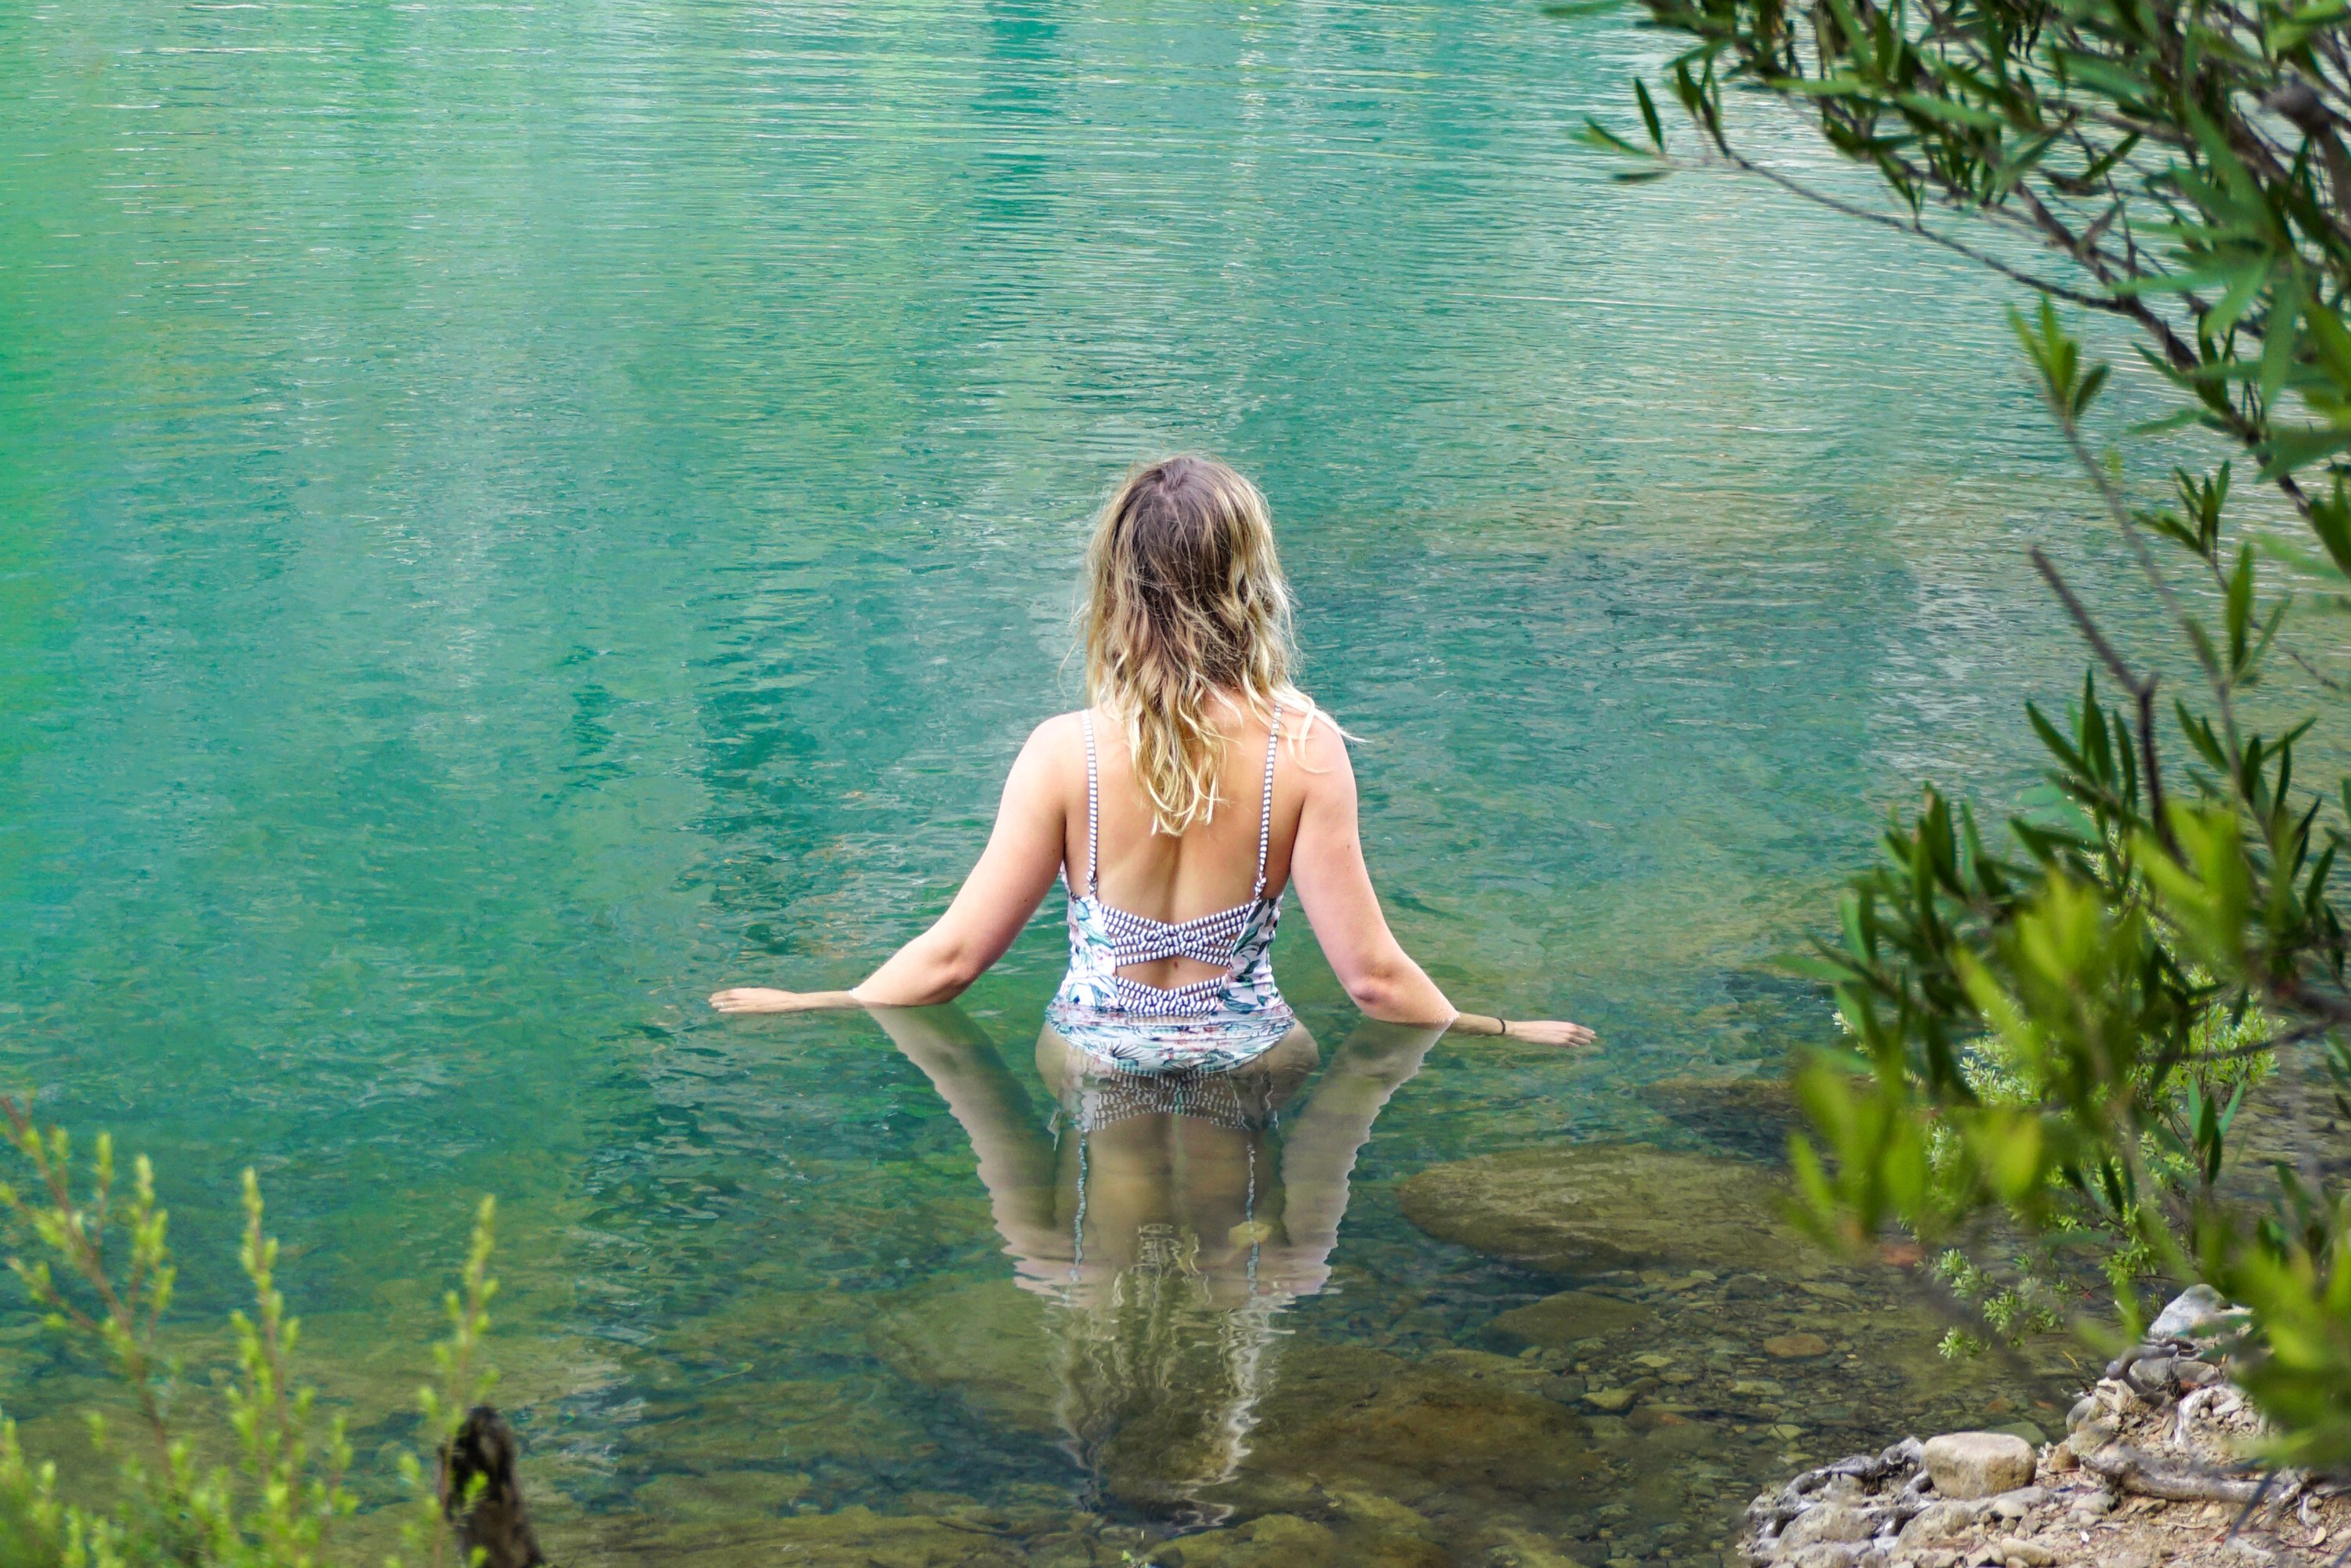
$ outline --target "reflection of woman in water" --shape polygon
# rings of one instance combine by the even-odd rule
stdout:
[[[989,843],[945,915],[851,991],[799,993],[758,988],[722,989],[710,999],[723,1012],[930,1005],[956,997],[1008,948],[1060,873],[1069,891],[1070,967],[1050,1010],[1060,1035],[1079,1051],[1137,1073],[1238,1065],[1273,1050],[1295,1023],[1271,977],[1270,952],[1284,891],[1294,884],[1325,956],[1352,998],[1372,1019],[1561,1044],[1588,1043],[1591,1031],[1562,1021],[1519,1022],[1458,1012],[1396,942],[1384,919],[1360,850],[1355,785],[1341,734],[1290,682],[1290,590],[1280,570],[1266,506],[1254,487],[1221,463],[1183,455],[1136,468],[1105,505],[1091,544],[1084,627],[1089,707],[1040,724],[1012,767]]]
[[[1011,769],[989,844],[945,915],[850,992],[723,989],[710,999],[723,1012],[776,1012],[865,1005],[931,1078],[971,1137],[998,1222],[1025,1284],[1055,1301],[1060,1418],[1088,1473],[1130,1503],[1184,1506],[1234,1470],[1244,1452],[1280,1303],[1322,1286],[1353,1159],[1379,1107],[1445,1030],[1578,1046],[1593,1039],[1580,1025],[1461,1014],[1394,939],[1360,851],[1355,786],[1341,732],[1290,683],[1290,602],[1263,499],[1244,478],[1213,460],[1178,456],[1136,468],[1105,505],[1091,544],[1084,625],[1089,707],[1040,725]],[[1070,962],[1039,1043],[1039,1065],[1067,1133],[1050,1145],[991,1047],[925,1007],[954,998],[1005,952],[1059,875],[1067,886]],[[1275,987],[1269,956],[1283,894],[1293,884],[1334,973],[1365,1015],[1396,1027],[1353,1039],[1277,1144],[1280,1113],[1317,1063],[1317,1049]]]
[[[1128,1505],[1210,1523],[1220,1512],[1203,1492],[1236,1473],[1270,1377],[1280,1308],[1324,1285],[1354,1162],[1382,1106],[1418,1066],[1440,1030],[1367,1022],[1356,1030],[1298,1109],[1294,1100],[1318,1063],[1316,1047],[1302,1027],[1242,1066],[1138,1073],[1075,1047],[1049,1022],[1038,1040],[1038,1071],[1059,1103],[1051,1135],[994,1047],[955,1009],[883,1009],[875,1014],[904,1054],[924,1071],[970,1138],[998,1228],[1022,1285],[1050,1301],[1055,1416],[1091,1484]]]

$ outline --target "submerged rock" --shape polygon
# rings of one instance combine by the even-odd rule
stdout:
[[[1583,1273],[1669,1262],[1781,1273],[1806,1245],[1776,1213],[1777,1186],[1748,1163],[1625,1144],[1593,1144],[1515,1152],[1435,1166],[1406,1180],[1398,1192],[1406,1217],[1426,1234],[1499,1258],[1556,1273]]]
[[[741,1521],[682,1528],[642,1518],[600,1520],[593,1534],[594,1552],[570,1555],[662,1563],[664,1568],[762,1568],[780,1563],[812,1568],[1030,1568],[1031,1558],[1022,1542],[984,1525],[943,1518],[882,1515],[862,1506],[830,1513],[804,1515],[747,1525]]]
[[[1345,1549],[1328,1562],[1437,1568],[1457,1546],[1459,1528],[1550,1518],[1595,1486],[1600,1469],[1578,1416],[1533,1389],[1557,1381],[1539,1364],[1457,1347],[1417,1364],[1374,1349],[1294,1337],[1246,1313],[1172,1312],[1149,1321],[1071,1312],[1001,1281],[910,1295],[875,1319],[867,1335],[875,1354],[903,1376],[963,1400],[972,1412],[1032,1441],[1046,1439],[1073,1453],[1107,1496],[1154,1515],[1231,1508],[1248,1523],[1185,1540],[1184,1563],[1308,1563],[1325,1561],[1323,1536],[1266,1521],[1294,1514],[1336,1530]],[[1428,1537],[1398,1525],[1433,1498],[1449,1524]],[[1354,1499],[1334,1521],[1332,1500]]]
[[[1579,1421],[1560,1405],[1493,1381],[1470,1379],[1360,1347],[1295,1343],[1285,1355],[1280,1377],[1263,1403],[1238,1490],[1245,1494],[1256,1476],[1311,1480],[1321,1488],[1379,1494],[1415,1508],[1443,1493],[1449,1512],[1497,1507],[1547,1511],[1590,1490],[1600,1471]]]
[[[1166,1544],[1153,1554],[1152,1563],[1172,1568],[1337,1568],[1351,1561],[1338,1535],[1323,1524],[1292,1515],[1270,1514],[1236,1528],[1207,1531]]]
[[[1653,1083],[1644,1092],[1646,1102],[1679,1124],[1724,1152],[1750,1159],[1776,1163],[1786,1159],[1789,1136],[1805,1124],[1792,1086],[1783,1079],[1749,1076],[1725,1079],[1674,1079]]]
[[[1552,1295],[1533,1303],[1501,1313],[1489,1323],[1489,1331],[1516,1349],[1531,1347],[1544,1349],[1562,1348],[1581,1339],[1606,1337],[1637,1325],[1653,1315],[1650,1308],[1641,1304],[1588,1291],[1572,1291]]]
[[[1807,1332],[1768,1337],[1761,1343],[1766,1354],[1777,1359],[1812,1359],[1825,1355],[1831,1350],[1828,1342],[1820,1335]]]
[[[1047,1304],[1007,1279],[914,1294],[875,1318],[866,1338],[874,1354],[895,1373],[925,1387],[959,1395],[986,1420],[1034,1434],[1056,1430],[1054,1359],[1047,1330]]]
[[[703,1472],[664,1474],[636,1487],[632,1499],[639,1508],[663,1518],[685,1522],[754,1520],[787,1515],[809,1490],[812,1480],[808,1473],[733,1469]]]

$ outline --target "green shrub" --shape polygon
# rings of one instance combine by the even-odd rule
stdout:
[[[1664,74],[1694,133],[1683,151],[1637,82],[1638,137],[1591,124],[1584,136],[1643,182],[1691,163],[1729,169],[1963,257],[2040,295],[2036,311],[2011,316],[2051,412],[2167,641],[2161,657],[2132,657],[2037,547],[2029,556],[2094,655],[2079,705],[2064,722],[2026,705],[2065,810],[2011,819],[2001,846],[1988,845],[1970,811],[1932,789],[1885,834],[1883,861],[1844,894],[1838,934],[1805,967],[1832,989],[1850,1038],[1800,1076],[1815,1134],[1792,1150],[1819,1226],[1855,1246],[1891,1225],[1964,1248],[1944,1271],[2012,1330],[2047,1303],[2022,1286],[2034,1268],[1972,1256],[1980,1215],[2003,1211],[2037,1245],[2092,1241],[2104,1253],[2126,1333],[2140,1332],[2145,1280],[2204,1281],[2252,1312],[2236,1369],[2271,1424],[2266,1454],[2276,1463],[2351,1466],[2351,1201],[2278,1168],[2256,1197],[2223,1182],[2250,1075],[2325,1085],[2351,1118],[2351,1003],[2337,861],[2351,829],[2351,775],[2311,784],[2294,768],[2312,719],[2266,727],[2248,696],[2266,681],[2339,719],[2351,680],[2308,629],[2351,608],[2351,0],[1639,0],[1651,23],[1684,46]],[[2269,498],[2252,522],[2231,505],[2232,462],[2175,471],[2168,502],[2138,505],[2087,430],[2109,369],[2088,360],[2056,307],[2103,316],[2128,335],[2172,408],[2129,435],[2196,426],[2249,466]],[[1878,179],[1881,200],[1852,200],[1748,152],[1760,112],[1792,117]],[[2195,672],[2179,694],[2158,692],[2166,659]]]
[[[264,1207],[254,1172],[244,1173],[242,1268],[252,1288],[252,1310],[231,1315],[236,1353],[221,1406],[203,1410],[159,1343],[176,1279],[148,1159],[134,1161],[128,1195],[119,1190],[111,1139],[99,1135],[78,1191],[71,1142],[62,1128],[38,1129],[14,1098],[0,1096],[5,1139],[29,1169],[23,1184],[0,1184],[0,1203],[35,1245],[34,1255],[7,1261],[48,1324],[95,1349],[129,1392],[135,1413],[122,1431],[91,1413],[93,1446],[113,1466],[111,1500],[101,1506],[63,1501],[56,1462],[26,1456],[13,1420],[0,1419],[0,1563],[9,1568],[133,1568],[168,1564],[206,1568],[308,1568],[352,1560],[339,1549],[335,1528],[356,1506],[344,1482],[352,1458],[340,1415],[320,1427],[312,1388],[296,1384],[289,1370],[300,1334],[274,1281],[278,1244],[263,1230]],[[438,1476],[438,1456],[496,1378],[480,1354],[496,1282],[488,1277],[495,1206],[486,1197],[476,1217],[460,1289],[446,1295],[449,1335],[434,1351],[436,1378],[418,1395],[428,1454],[409,1453],[401,1467],[415,1505],[402,1531],[410,1549],[433,1565],[460,1558]],[[233,1461],[203,1463],[199,1452],[234,1454]]]

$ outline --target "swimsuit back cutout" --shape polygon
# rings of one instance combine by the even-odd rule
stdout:
[[[1280,900],[1265,898],[1274,776],[1280,729],[1279,711],[1270,727],[1264,775],[1255,881],[1249,902],[1179,923],[1161,921],[1106,904],[1098,894],[1100,783],[1091,710],[1081,714],[1087,768],[1087,860],[1084,894],[1071,893],[1069,904],[1070,965],[1050,1009],[1065,1038],[1115,1064],[1144,1071],[1223,1069],[1251,1060],[1280,1039],[1295,1022],[1272,977],[1270,951],[1279,920]],[[1178,956],[1221,967],[1220,975],[1163,988],[1119,973],[1123,967]]]

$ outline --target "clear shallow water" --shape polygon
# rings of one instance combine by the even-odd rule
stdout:
[[[192,1311],[226,1305],[234,1172],[257,1165],[295,1252],[287,1282],[351,1398],[403,1400],[475,1194],[505,1202],[503,1360],[566,1559],[650,1557],[681,1521],[740,1531],[799,1510],[1095,1507],[1060,1439],[877,1341],[876,1320],[1011,1278],[963,1133],[921,1074],[862,1019],[716,1023],[699,998],[727,980],[847,984],[946,899],[1025,727],[1072,699],[1067,617],[1088,507],[1134,455],[1177,444],[1222,452],[1264,484],[1302,601],[1308,687],[1361,736],[1368,849],[1405,940],[1470,1005],[1574,1015],[1604,1034],[1597,1059],[1445,1041],[1386,1109],[1356,1171],[1332,1291],[1290,1312],[1294,1342],[1420,1365],[1562,1281],[1432,1239],[1402,1216],[1396,1186],[1433,1164],[1562,1140],[1702,1145],[1659,1082],[1767,1071],[1823,1014],[1764,963],[1820,917],[1885,806],[1920,774],[2007,791],[2030,765],[2007,692],[2064,689],[2079,662],[2019,556],[2079,503],[2023,382],[1968,374],[2008,349],[1996,291],[1931,256],[1741,185],[1694,179],[1626,191],[1564,141],[1585,112],[1614,113],[1648,39],[1515,7],[1326,4],[1225,15],[1016,3],[935,5],[19,6],[0,20],[0,1054],[48,1113],[154,1153],[178,1215]],[[1708,1497],[1635,1495],[1641,1474],[1677,1469],[1726,1498],[1791,1452],[1861,1446],[1937,1396],[1931,1364],[1911,1392],[1826,1427],[1706,1417],[1702,1457],[1566,1467],[1524,1517],[1570,1540],[1616,1505],[1704,1538]],[[1061,959],[1052,909],[965,1007],[1019,1072]],[[1300,920],[1277,962],[1326,1045],[1351,1021]],[[1695,1365],[1740,1312],[1717,1285],[1676,1296]],[[30,1341],[4,1367],[12,1403],[40,1413],[68,1384]]]

